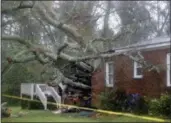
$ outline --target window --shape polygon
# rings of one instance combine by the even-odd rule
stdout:
[[[113,77],[114,73],[113,75],[114,71],[113,69],[114,65],[113,67],[113,62],[109,62],[107,63],[106,64],[106,86],[109,87],[113,87],[113,78],[114,76]]]
[[[171,67],[170,69],[171,65],[171,60],[170,56],[171,58],[171,53],[168,53],[166,58],[167,68],[167,86],[170,87],[171,87],[171,74],[170,76],[171,72]]]
[[[142,65],[141,64],[134,61],[134,78],[142,78],[143,77],[142,72],[143,74]]]

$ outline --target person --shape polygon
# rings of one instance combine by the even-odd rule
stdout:
[[[87,94],[89,95],[83,97],[84,103],[84,107],[91,107],[91,94]]]

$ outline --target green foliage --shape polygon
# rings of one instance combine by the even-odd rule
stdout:
[[[135,107],[133,108],[133,112],[137,114],[148,114],[148,102],[143,98],[145,97],[140,96],[139,98],[135,103]]]
[[[153,115],[159,115],[159,114],[167,116],[171,116],[171,95],[167,94],[162,94],[160,98],[158,99],[152,99],[149,104],[149,112]]]
[[[102,108],[105,109],[109,110],[122,111],[124,110],[125,104],[127,98],[126,93],[123,89],[117,89],[119,90],[108,92],[104,92],[100,95],[101,103]]]
[[[171,95],[166,94],[162,94],[160,98],[160,104],[161,110],[161,114],[168,115],[166,116],[171,115]]]
[[[16,64],[14,65],[13,65],[11,69],[3,76],[2,83],[2,93],[8,94],[15,95],[19,96],[20,94],[20,84],[22,83],[29,82],[33,82],[37,79],[32,75],[33,74],[29,72],[26,67],[21,65],[22,64]],[[16,103],[20,103],[18,102],[14,99],[1,98],[3,99],[1,100],[4,100],[8,102],[9,104],[13,104],[14,105]]]
[[[21,102],[21,108],[24,109],[44,109],[44,107],[40,100],[37,96],[34,96],[33,99],[34,100],[36,101],[27,100],[23,100],[19,101]],[[47,108],[50,110],[57,110],[57,106],[53,104],[47,104]],[[48,100],[46,101],[50,102],[54,102],[55,104],[55,100],[52,98],[54,97],[48,96],[47,97]],[[30,96],[24,95],[22,95],[23,98],[27,98],[30,99]]]
[[[40,100],[37,96],[34,96],[33,100],[37,100],[35,101],[22,100],[20,101],[21,105],[21,108],[24,109],[44,109],[44,107]],[[30,100],[30,96],[25,95],[21,95],[25,98],[29,98]],[[37,101],[38,101],[38,102],[37,103]]]
[[[103,109],[117,111],[127,111],[132,112],[138,114],[148,114],[156,115],[171,116],[171,95],[169,94],[162,94],[159,99],[154,99],[150,100],[145,97],[141,96],[139,96],[130,106],[130,95],[128,95],[122,90],[116,90],[118,91],[105,92],[101,93],[100,97],[101,101],[101,106]]]
[[[113,105],[111,102],[113,101],[108,99],[112,99],[110,98],[113,97],[114,93],[112,92],[102,92],[100,95],[101,105],[102,109],[104,109],[108,110],[112,109]]]
[[[100,96],[101,102],[101,106],[103,109],[117,111],[125,111],[132,112],[138,114],[147,114],[148,112],[148,101],[143,97],[139,95],[136,97],[131,96],[133,95],[127,95],[125,91],[126,90],[120,89],[119,89],[115,91],[107,92],[107,91],[102,93]]]
[[[151,112],[148,112],[154,115],[159,115],[160,113],[161,106],[160,108],[160,103],[159,99],[152,99],[149,104],[149,111]]]

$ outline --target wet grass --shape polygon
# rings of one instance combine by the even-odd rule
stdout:
[[[25,115],[18,117],[16,117],[2,118],[1,122],[150,122],[150,121],[137,118],[133,118],[124,116],[108,115],[104,115],[97,118],[98,117],[87,117],[79,116],[78,113],[72,113],[58,114],[54,114],[50,111],[38,110],[23,110],[19,107],[10,107],[12,110],[12,115],[16,115],[20,112],[22,112],[26,113]]]

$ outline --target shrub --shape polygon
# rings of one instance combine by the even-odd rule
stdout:
[[[167,116],[171,116],[171,95],[167,94],[162,94],[159,99],[152,99],[149,104],[149,112],[153,114],[151,115],[159,115],[159,114]]]
[[[166,94],[162,94],[160,98],[160,107],[161,109],[160,110],[161,114],[168,116],[171,115],[171,95]]]
[[[13,95],[17,96],[20,95],[20,87],[21,83],[26,82],[33,82],[34,79],[33,74],[28,71],[25,66],[23,68],[23,66],[19,64],[14,64],[16,65],[13,65],[9,71],[4,74],[3,73],[2,86],[2,93],[6,94]],[[17,99],[3,97],[2,99],[3,101],[7,101],[8,103],[8,105],[19,105],[19,100],[15,100]]]
[[[113,100],[112,98],[114,97],[114,92],[103,92],[100,94],[100,98],[101,104],[100,102],[101,106],[102,109],[111,110],[113,107],[113,102],[112,104]]]
[[[116,89],[118,90],[114,91],[113,90],[109,92],[105,92],[101,93],[100,97],[101,103],[101,107],[104,109],[111,110],[120,111],[124,111],[125,107],[125,105],[127,97],[125,90],[121,89]]]
[[[141,114],[147,114],[148,112],[148,104],[145,100],[143,96],[139,96],[139,97],[135,102],[135,106],[133,110],[134,113]]]
[[[28,101],[30,100],[21,100],[21,108],[24,109],[43,109],[44,108],[42,103],[40,102],[30,101],[32,100]],[[33,99],[37,101],[39,101],[41,100],[37,97],[35,95]],[[27,98],[30,99],[30,96],[24,95],[22,95],[23,98]]]
[[[117,91],[116,89],[114,100],[114,106],[113,110],[120,111],[125,111],[126,106],[125,108],[126,105],[127,97],[126,91],[123,89],[118,89]]]
[[[147,114],[148,112],[148,103],[147,99],[146,101],[144,97],[138,94],[130,94],[127,96],[126,109],[127,111],[139,114]]]
[[[159,115],[160,113],[160,108],[161,110],[160,104],[160,100],[158,99],[152,99],[149,103],[149,113],[153,115]]]
[[[144,113],[142,114],[148,113],[148,105],[147,101],[143,97],[138,94],[131,94],[127,95],[125,91],[126,90],[120,89],[115,90],[117,91],[105,92],[101,93],[100,97],[101,101],[101,107],[104,109],[118,111],[127,111],[136,113],[140,114]]]
[[[171,94],[162,94],[159,99],[154,99],[150,100],[145,97],[142,96],[138,94],[131,94],[127,95],[124,90],[118,89],[119,90],[109,92],[105,92],[101,93],[100,97],[101,101],[101,106],[103,109],[117,111],[125,111],[132,112],[138,114],[147,114],[148,112],[152,114],[153,115],[158,115],[171,116]]]

